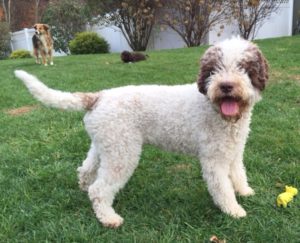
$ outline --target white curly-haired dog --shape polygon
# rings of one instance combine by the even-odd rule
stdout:
[[[245,197],[254,194],[253,190],[249,187],[243,162],[243,151],[249,131],[252,110],[256,102],[260,100],[260,91],[264,89],[268,76],[268,63],[256,45],[252,43],[239,38],[232,38],[209,48],[202,57],[200,74],[197,83],[173,86],[153,85],[129,86],[100,91],[95,93],[71,93],[54,90],[47,87],[35,77],[21,70],[15,71],[15,75],[22,80],[34,97],[46,105],[69,110],[87,110],[84,119],[86,129],[92,141],[87,157],[78,169],[80,188],[87,191],[97,217],[104,226],[117,227],[123,223],[123,218],[115,212],[112,206],[116,194],[128,181],[138,164],[143,144],[147,143],[154,144],[171,151],[178,151],[191,154],[199,157],[202,168],[204,178],[214,202],[222,211],[236,218],[246,216],[246,212],[237,202],[235,192]]]

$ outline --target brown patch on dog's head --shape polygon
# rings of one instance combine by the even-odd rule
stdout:
[[[121,54],[121,60],[125,63],[132,62],[132,60],[131,53],[128,51],[123,51]]]
[[[269,77],[268,72],[269,68],[268,63],[266,59],[256,45],[252,44],[251,45],[250,47],[246,49],[246,57],[242,59],[242,60],[239,66],[245,70],[251,80],[253,86],[259,90],[262,91],[265,87],[267,81]]]
[[[148,56],[143,54],[144,53],[135,52],[123,51],[121,54],[121,60],[125,63],[134,62],[143,61],[141,60],[146,60]]]
[[[213,73],[219,68],[220,64],[220,60],[222,56],[221,48],[213,46],[206,51],[200,61],[201,66],[200,71],[199,77],[197,82],[199,91],[203,94],[207,94],[207,87],[208,79],[211,75]]]

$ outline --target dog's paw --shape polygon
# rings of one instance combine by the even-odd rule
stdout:
[[[237,205],[237,206],[230,210],[229,214],[233,217],[236,218],[241,218],[246,216],[247,214],[245,210],[239,205]]]
[[[255,194],[255,192],[251,187],[247,187],[242,190],[239,190],[238,193],[242,196],[247,196],[245,197],[250,196],[251,196]]]
[[[123,223],[124,221],[122,217],[117,214],[111,214],[111,215],[104,217],[100,220],[103,225],[103,226],[111,228],[116,228],[120,227]]]
[[[78,175],[78,179],[79,179],[78,183],[81,190],[84,191],[88,191],[89,185],[90,187],[91,181],[89,179],[87,172],[86,174],[82,167],[78,167],[77,169]]]
[[[82,191],[87,192],[89,187],[89,184],[85,182],[87,181],[80,181],[79,179],[78,185],[79,183],[79,187]]]

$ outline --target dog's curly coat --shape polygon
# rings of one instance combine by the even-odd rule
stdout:
[[[15,71],[16,76],[22,80],[34,96],[44,104],[55,107],[74,110],[88,110],[84,118],[85,127],[92,141],[88,155],[82,166],[78,168],[80,188],[87,191],[97,217],[104,226],[117,227],[123,223],[123,218],[116,213],[112,207],[115,194],[125,185],[137,166],[142,149],[142,144],[147,143],[158,145],[168,150],[188,153],[199,157],[202,168],[204,178],[214,202],[222,211],[234,217],[245,217],[247,212],[236,201],[235,192],[245,197],[254,194],[253,190],[249,187],[243,163],[243,151],[249,131],[252,110],[256,102],[260,100],[260,91],[264,89],[268,76],[268,66],[266,61],[258,47],[250,42],[237,38],[232,38],[208,49],[201,60],[201,70],[197,84],[192,84],[173,86],[146,85],[142,86],[130,86],[101,91],[96,93],[69,93],[50,89],[33,76],[23,71]]]
[[[137,62],[145,60],[148,58],[148,55],[142,54],[144,53],[136,52],[123,51],[120,56],[122,61],[125,63]]]

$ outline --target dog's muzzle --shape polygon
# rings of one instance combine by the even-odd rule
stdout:
[[[240,111],[239,104],[239,100],[232,97],[226,97],[221,99],[219,105],[220,103],[220,110],[222,114],[223,115],[229,117],[233,117],[238,115]]]

